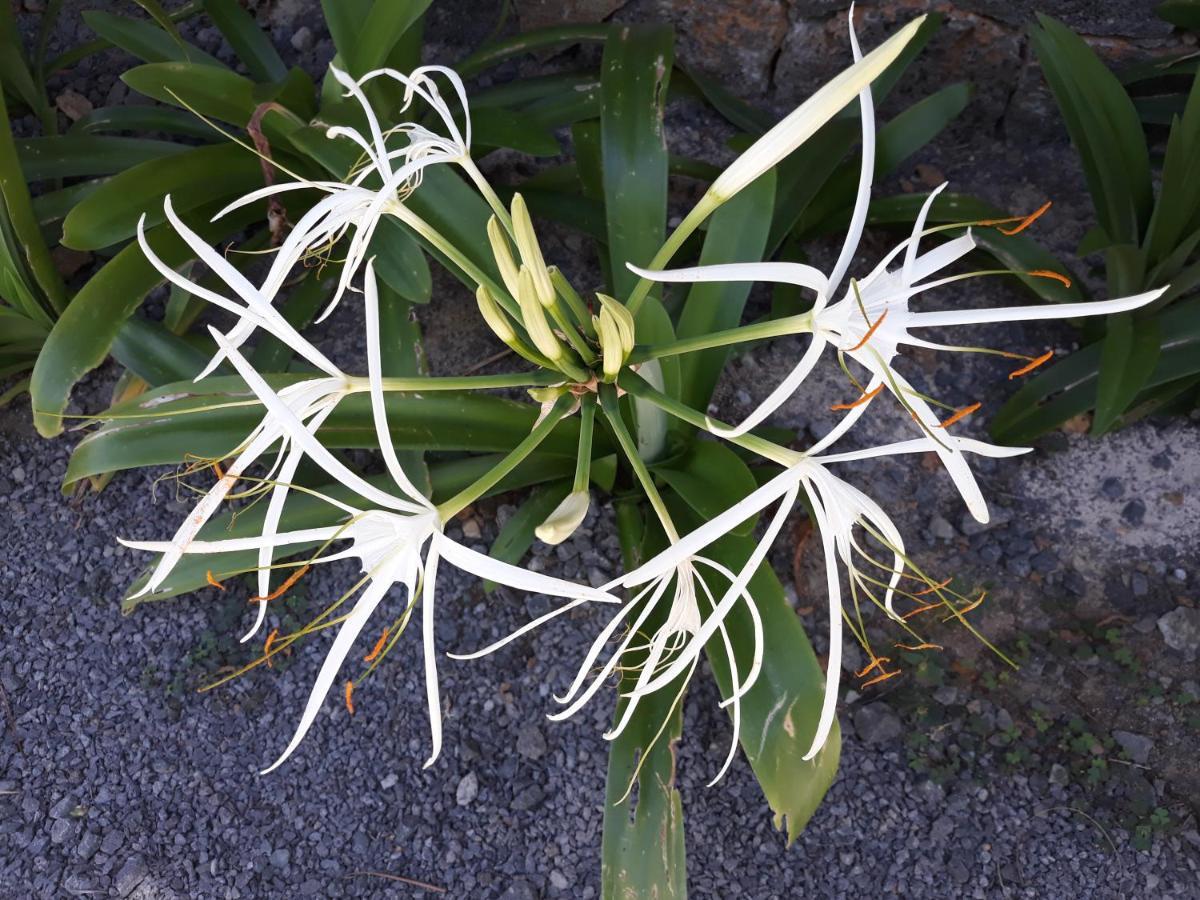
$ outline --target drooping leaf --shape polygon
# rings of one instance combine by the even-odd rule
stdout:
[[[222,34],[255,80],[261,82],[279,81],[287,77],[287,67],[267,35],[256,23],[253,16],[236,0],[204,0],[205,11]]]

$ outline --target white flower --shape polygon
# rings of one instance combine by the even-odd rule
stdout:
[[[353,228],[353,233],[333,298],[318,321],[325,319],[335,308],[367,254],[372,236],[382,215],[393,215],[410,220],[403,201],[420,185],[424,168],[441,163],[457,163],[475,171],[469,155],[471,134],[469,115],[461,130],[432,76],[440,73],[449,80],[466,116],[467,102],[462,80],[452,70],[439,66],[423,66],[406,76],[392,69],[377,69],[357,80],[333,66],[329,73],[360,105],[367,124],[367,134],[347,126],[332,126],[325,131],[328,139],[348,138],[362,149],[365,162],[349,174],[347,182],[303,179],[264,187],[239,198],[216,214],[215,219],[247,204],[288,191],[315,189],[327,194],[300,218],[278,250],[271,276],[280,282],[298,260],[317,248],[331,246]],[[361,86],[378,76],[391,78],[405,84],[405,100],[399,112],[404,113],[418,96],[429,105],[449,132],[444,137],[419,124],[406,122],[384,130]],[[401,147],[389,150],[388,139],[397,134],[405,136],[408,141]],[[274,279],[268,283],[278,290]]]
[[[371,349],[371,396],[378,438],[390,473],[405,496],[396,496],[369,483],[338,461],[319,441],[281,395],[276,393],[220,333],[213,330],[214,338],[288,439],[337,481],[380,508],[364,509],[323,497],[350,517],[344,524],[277,534],[273,527],[257,537],[209,541],[189,540],[182,548],[175,542],[122,541],[128,546],[171,556],[257,550],[271,560],[277,548],[349,539],[351,547],[314,559],[317,564],[349,557],[359,558],[366,582],[352,610],[346,616],[323,663],[294,736],[281,756],[263,774],[279,766],[297,747],[313,723],[350,650],[369,618],[393,585],[401,585],[407,594],[407,610],[415,606],[420,592],[426,685],[433,747],[426,767],[437,758],[441,744],[441,710],[437,678],[434,624],[436,575],[441,559],[462,570],[514,588],[583,601],[615,602],[603,591],[530,572],[490,558],[445,537],[439,511],[418,493],[399,466],[383,414],[377,339],[373,340],[373,278],[367,269],[368,344]]]

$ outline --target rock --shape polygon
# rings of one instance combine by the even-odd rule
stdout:
[[[501,896],[501,900],[537,900],[538,896],[533,887],[526,881],[519,879],[512,882],[507,888]]]
[[[946,706],[955,704],[958,699],[958,692],[957,688],[948,685],[944,685],[937,688],[932,695],[933,699],[938,703]]]
[[[730,74],[752,91],[760,91],[768,85],[774,63],[789,31],[788,4],[782,0],[709,0],[700,4],[692,0],[670,0],[670,8],[678,25],[679,41],[678,55],[685,62],[709,73],[718,74],[727,80]]]
[[[1181,606],[1159,617],[1157,624],[1165,642],[1171,648],[1182,652],[1195,653],[1200,650],[1200,610]]]
[[[899,718],[885,704],[878,702],[863,707],[855,712],[853,719],[855,729],[860,739],[869,745],[881,744],[893,741],[901,734],[902,728]]]
[[[514,798],[512,804],[512,808],[519,811],[531,810],[541,805],[545,797],[545,793],[537,784],[530,785],[519,792]]]
[[[548,27],[579,23],[591,23],[600,22],[625,5],[628,0],[513,0],[520,22],[522,31]]]
[[[106,855],[111,856],[123,845],[125,839],[123,833],[117,830],[113,830],[106,833],[102,839],[99,850]]]
[[[551,871],[549,878],[552,885],[559,890],[564,890],[569,886],[570,882],[563,873],[556,869]]]
[[[466,774],[459,782],[456,791],[456,801],[459,806],[467,806],[477,797],[479,789],[478,779],[475,773],[472,771]]]
[[[1146,764],[1154,745],[1153,740],[1143,735],[1119,730],[1112,731],[1113,738],[1129,756],[1133,762],[1142,765]]]
[[[522,728],[518,733],[516,744],[517,753],[529,759],[536,760],[542,757],[547,749],[547,744],[538,726],[534,724],[529,724]]]
[[[398,781],[398,776],[394,773],[389,773],[382,778],[380,784],[382,789],[387,790],[394,786]]]
[[[285,848],[280,848],[274,850],[270,855],[270,861],[273,866],[281,871],[286,871],[290,865],[290,851]]]
[[[1108,477],[1102,482],[1101,489],[1101,493],[1107,498],[1111,500],[1119,499],[1124,493],[1124,486],[1121,480],[1116,477]]]
[[[1146,507],[1143,501],[1135,499],[1127,503],[1122,510],[1121,515],[1122,519],[1130,525],[1136,527],[1140,527],[1143,523],[1146,511]]]
[[[309,50],[314,46],[315,40],[311,29],[306,26],[301,26],[291,36],[290,43],[295,50],[302,52]]]
[[[77,855],[85,860],[90,860],[100,847],[101,839],[95,832],[87,831],[82,836],[76,849]]]
[[[464,537],[470,539],[477,539],[481,537],[481,530],[479,522],[473,518],[465,520],[462,524],[462,532]]]
[[[1139,598],[1144,597],[1149,593],[1149,582],[1145,575],[1139,572],[1134,572],[1131,576],[1130,586],[1134,596]]]
[[[148,870],[144,861],[141,857],[135,856],[127,859],[118,872],[115,878],[114,884],[119,896],[123,898],[128,897],[149,874]]]
[[[1069,774],[1066,768],[1060,764],[1056,763],[1051,766],[1049,777],[1049,781],[1053,784],[1064,786],[1068,784],[1069,780]]]
[[[75,91],[67,89],[56,97],[55,102],[56,107],[72,122],[77,121],[93,111],[93,104],[84,96]]]
[[[929,528],[934,537],[943,540],[949,540],[954,538],[956,534],[954,527],[949,521],[939,514],[933,516],[930,521]]]
[[[69,818],[56,819],[51,827],[50,833],[51,841],[56,845],[64,843],[70,836],[74,829],[74,821]]]

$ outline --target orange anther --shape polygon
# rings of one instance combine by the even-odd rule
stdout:
[[[1010,380],[1027,374],[1051,359],[1055,352],[1051,350],[1038,357],[1033,359],[1026,365],[1012,372],[1008,376]]]
[[[883,390],[884,385],[881,384],[872,390],[864,393],[854,402],[847,404],[837,404],[830,407],[831,411],[837,411],[853,409],[870,401]]]
[[[981,407],[981,402],[977,402],[966,407],[959,409],[946,420],[941,422],[937,427],[946,428],[956,423],[967,416],[976,411]]]
[[[1051,207],[1052,201],[1048,201],[1032,213],[1020,220],[1018,224],[1011,228],[998,228],[1001,233],[1009,236],[1017,234],[1029,227]]]
[[[379,655],[382,651],[389,635],[389,629],[385,628],[369,654],[365,656],[363,661],[367,663],[373,662]]]
[[[858,350],[866,344],[884,320],[889,311],[885,309],[878,319],[872,324],[859,342],[854,346],[848,349],[846,352],[853,352]]]
[[[264,643],[263,653],[269,668],[274,668],[270,660],[272,647],[279,633],[279,629],[275,628],[267,637]]]
[[[351,681],[347,681],[345,685],[345,702],[347,710],[352,717],[355,713],[355,709],[352,697],[354,687],[354,683]]]
[[[1030,276],[1047,278],[1058,281],[1068,288],[1071,287],[1072,281],[1067,275],[1050,270],[1031,270],[1025,273]]]
[[[894,671],[884,673],[862,684],[861,687],[865,689],[865,688],[889,679],[900,674],[900,670],[894,670]]]
[[[894,644],[895,647],[906,650],[913,651],[929,650],[932,649],[940,650],[945,649],[940,645],[924,642],[916,645],[909,645],[901,643]]]
[[[250,598],[250,602],[268,602],[281,596],[297,582],[308,570],[310,566],[306,564],[287,578],[275,591],[266,596],[257,596]]]
[[[953,575],[942,582],[935,585],[932,585],[914,594],[914,596],[923,596],[941,589],[949,585],[953,579]]]
[[[952,618],[960,617],[977,608],[983,601],[987,595],[987,591],[982,591],[980,595],[975,601],[960,609],[954,609],[951,615],[941,621],[948,621]]]
[[[883,663],[890,662],[890,658],[884,657],[875,657],[866,667],[856,673],[856,677],[861,678],[874,669],[878,667],[882,670]]]
[[[224,473],[221,467],[217,461],[212,461],[211,466],[218,480],[223,480],[224,476]]]
[[[938,607],[942,605],[941,603],[933,603],[915,608],[902,616],[902,620],[906,620],[918,614]]]
[[[206,581],[209,585],[217,588],[222,591],[226,590],[225,586],[213,576],[212,570],[206,570]]]

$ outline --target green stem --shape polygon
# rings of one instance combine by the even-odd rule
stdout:
[[[631,370],[627,369],[620,374],[619,386],[631,395],[654,405],[685,422],[703,430],[708,430],[711,424],[729,428],[657,390],[645,380]],[[791,466],[802,459],[803,455],[750,433],[726,439],[732,443],[785,467]]]
[[[721,201],[706,194],[675,229],[645,268],[653,270],[662,270],[686,240],[713,211],[719,206]],[[635,316],[655,282],[646,278],[641,278],[630,295],[626,304]]]
[[[567,304],[588,338],[596,338],[595,327],[589,312],[581,297],[557,266],[550,265],[548,269],[551,281],[557,293]]]
[[[390,392],[421,391],[481,390],[490,389],[535,386],[547,386],[561,381],[561,376],[558,372],[539,371],[535,372],[514,373],[480,376],[423,377],[403,378],[383,378],[383,389]],[[362,390],[367,390],[367,379],[353,379],[352,383],[356,389],[361,381]]]
[[[582,399],[580,417],[580,432],[573,488],[574,492],[587,491],[589,486],[593,435],[596,406],[594,396],[589,394]]]
[[[607,420],[637,477],[651,505],[655,511],[670,541],[677,541],[679,536],[663,500],[644,461],[642,460],[621,416],[616,391],[612,385],[603,385],[601,389],[601,404]]]
[[[553,430],[575,402],[575,398],[568,393],[559,398],[548,413],[531,429],[530,434],[493,467],[489,472],[437,507],[438,514],[443,522],[448,521],[482,496],[532,453]]]
[[[635,348],[628,360],[632,364],[645,361],[739,343],[760,340],[792,334],[810,333],[813,329],[811,312],[714,332],[663,344]]]
[[[583,338],[575,326],[569,321],[560,304],[556,302],[548,310],[565,337],[587,366],[591,366],[596,361],[596,354]]]
[[[487,202],[509,235],[514,236],[513,228],[510,214],[494,190],[469,155],[460,160],[460,164]]]

